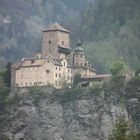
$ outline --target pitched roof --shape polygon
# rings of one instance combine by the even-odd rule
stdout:
[[[21,67],[36,67],[41,66],[48,60],[49,60],[55,65],[63,66],[62,65],[60,61],[60,60],[53,58],[48,57],[48,58],[43,59],[39,59],[29,58],[25,59],[22,61],[21,62],[20,68]]]
[[[28,67],[41,66],[45,61],[45,59],[26,59],[22,62],[21,67]]]
[[[45,32],[56,31],[60,31],[68,33],[70,33],[70,31],[66,29],[57,23],[55,23],[50,25],[45,29],[41,31]]]

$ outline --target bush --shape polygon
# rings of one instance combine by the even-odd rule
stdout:
[[[136,76],[132,77],[128,82],[127,81],[126,88],[131,87],[129,88],[134,87],[140,87],[140,76]]]
[[[102,87],[102,82],[93,82],[92,86],[89,88],[90,93],[97,93],[95,94],[101,93]]]
[[[10,94],[6,99],[5,101],[7,106],[9,106],[13,105],[19,101],[19,99],[18,95],[14,93],[15,94]]]
[[[32,97],[33,103],[34,104],[36,104],[37,105],[41,97],[42,93],[42,92],[40,88],[41,87],[38,87],[34,86],[36,87],[31,87],[29,91],[29,95]]]

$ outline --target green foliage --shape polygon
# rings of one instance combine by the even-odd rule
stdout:
[[[35,87],[31,87],[29,91],[29,94],[32,98],[33,103],[36,105],[37,105],[42,96],[42,92],[40,87],[36,87],[35,85]]]
[[[0,54],[0,66],[4,68],[4,66],[8,60],[13,61],[19,58],[24,57],[31,55],[31,51],[37,51],[41,50],[41,36],[40,27],[46,26],[50,23],[55,22],[63,23],[71,32],[72,41],[71,42],[73,47],[79,39],[84,43],[85,50],[89,54],[88,57],[94,64],[94,67],[100,72],[109,72],[109,68],[113,61],[122,58],[127,62],[131,69],[135,69],[139,67],[140,55],[139,56],[140,48],[139,32],[140,18],[140,11],[139,9],[140,1],[136,0],[85,0],[70,0],[59,0],[55,1],[47,0],[42,0],[38,1],[32,0],[21,1],[13,0],[12,3],[7,0],[2,0],[0,3]],[[2,22],[6,20],[10,22],[8,23]]]
[[[63,101],[61,102],[68,102],[76,100],[79,96],[83,95],[84,92],[85,94],[85,90],[77,88],[71,88],[73,89],[68,89],[65,91],[61,100]]]
[[[89,88],[90,93],[96,94],[100,94],[102,90],[102,82],[93,82],[92,86]]]
[[[140,76],[135,76],[133,77],[127,82],[126,87],[129,88],[140,88]]]
[[[6,66],[6,70],[4,76],[4,82],[6,85],[6,86],[10,88],[11,82],[11,65],[12,65],[9,61]]]
[[[118,119],[115,123],[114,130],[113,128],[112,133],[109,137],[108,140],[139,140],[140,138],[139,131],[133,129],[129,121],[127,121],[125,116],[124,115],[120,115]]]
[[[0,85],[0,113],[4,111],[6,103],[6,98],[8,97],[9,93],[9,88],[3,85]]]
[[[125,77],[123,76],[119,77],[121,76],[116,77],[118,76],[114,76],[109,78],[104,80],[102,84],[102,89],[105,91],[118,91],[122,89],[125,89]]]
[[[114,62],[110,70],[113,76],[122,76],[125,71],[124,71],[126,66],[125,65],[124,63],[120,61],[115,61],[117,62]]]
[[[79,73],[75,75],[74,78],[73,83],[73,87],[76,88],[77,87],[79,82],[80,82],[80,79],[81,75]]]
[[[5,100],[6,105],[10,107],[10,106],[15,104],[18,103],[19,99],[18,95],[15,93],[14,94],[10,94]]]

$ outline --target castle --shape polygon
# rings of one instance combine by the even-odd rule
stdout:
[[[31,57],[27,58],[23,58],[19,61],[13,64],[11,68],[11,89],[13,89],[17,87],[21,87],[42,86],[48,86],[50,85],[58,89],[62,88],[64,83],[65,83],[70,87],[72,82],[73,82],[74,75],[78,73],[81,75],[81,78],[99,78],[96,74],[96,70],[92,67],[91,63],[86,61],[86,55],[83,48],[81,47],[80,42],[78,43],[76,48],[73,51],[70,46],[70,31],[69,31],[57,23],[54,23],[42,31],[42,52],[38,53],[34,53]]]

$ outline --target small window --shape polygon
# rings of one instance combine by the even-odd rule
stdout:
[[[64,65],[65,67],[65,63],[64,61]]]
[[[59,72],[61,70],[60,66],[59,68]]]
[[[82,55],[81,53],[81,57],[82,59]]]
[[[57,71],[57,66],[56,69]]]
[[[59,74],[59,78],[61,78],[61,74]]]
[[[64,45],[64,41],[62,41],[62,45]]]
[[[50,39],[49,42],[50,45],[52,43]]]
[[[46,69],[46,73],[50,73],[50,70],[48,69]]]
[[[49,51],[50,52],[51,52],[50,48]]]
[[[57,77],[57,73],[56,72],[55,77]]]

